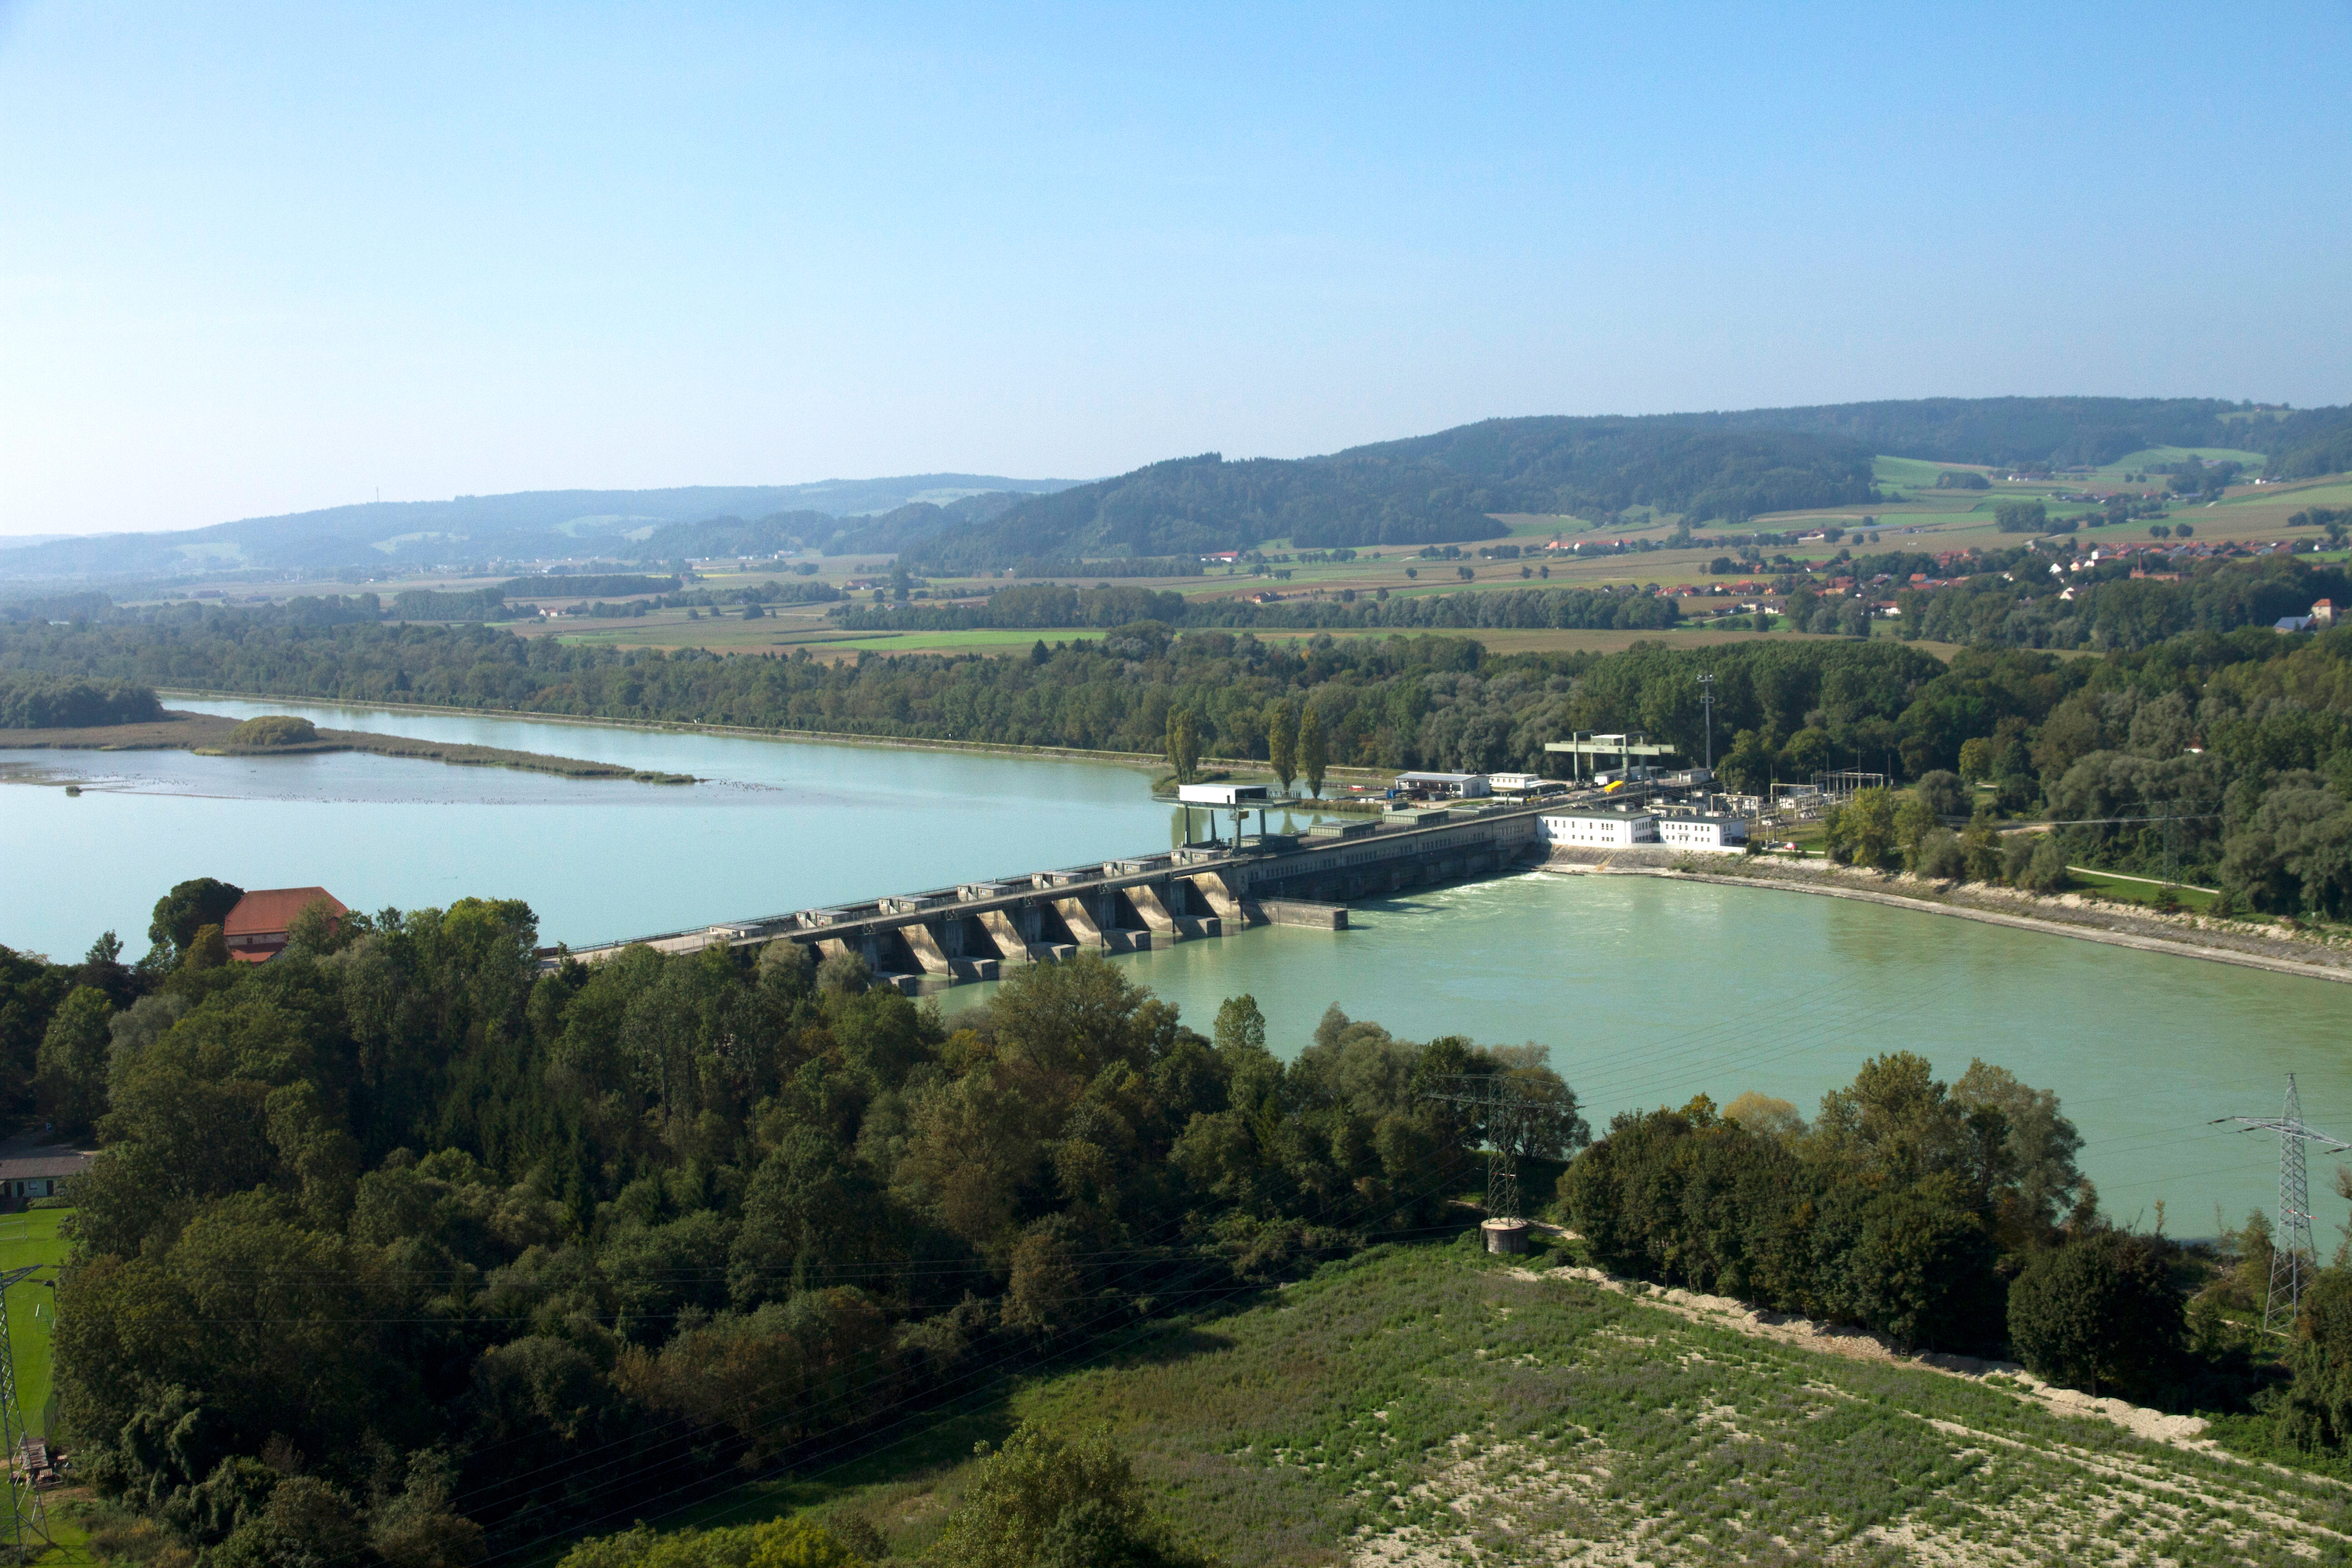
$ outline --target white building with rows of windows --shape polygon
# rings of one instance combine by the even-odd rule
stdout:
[[[1620,847],[1651,844],[1685,848],[1719,850],[1745,847],[1748,826],[1743,819],[1733,816],[1612,813],[1561,814],[1540,816],[1543,835],[1550,844],[1577,847]]]
[[[1657,816],[1646,814],[1600,813],[1588,815],[1544,815],[1538,819],[1545,837],[1552,844],[1581,847],[1622,847],[1659,842]]]
[[[1748,823],[1737,816],[1692,816],[1661,817],[1656,824],[1659,843],[1688,848],[1720,849],[1744,847],[1748,839]]]

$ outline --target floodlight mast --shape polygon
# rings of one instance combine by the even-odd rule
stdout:
[[[2295,1076],[2290,1072],[2283,1114],[2276,1119],[2229,1118],[2246,1131],[2275,1131],[2280,1137],[2280,1193],[2263,1324],[2264,1332],[2284,1338],[2291,1335],[2299,1314],[2300,1293],[2306,1271],[2305,1257],[2316,1263],[2307,1189],[2306,1144],[2318,1143],[2334,1152],[2352,1152],[2352,1145],[2319,1131],[2302,1121]]]

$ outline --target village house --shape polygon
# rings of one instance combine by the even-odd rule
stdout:
[[[89,1166],[91,1155],[63,1145],[40,1145],[12,1142],[0,1144],[0,1213],[21,1213],[34,1199],[67,1195],[72,1180],[78,1177]]]
[[[287,947],[289,931],[296,916],[313,904],[322,904],[331,919],[348,913],[347,907],[322,888],[316,886],[247,891],[224,920],[223,933],[231,961],[253,963],[265,963]]]

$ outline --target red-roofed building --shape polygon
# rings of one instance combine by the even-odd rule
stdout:
[[[231,961],[258,963],[274,957],[288,945],[288,931],[296,916],[313,904],[324,904],[331,917],[341,917],[348,908],[323,889],[316,886],[247,891],[224,920],[223,933]]]

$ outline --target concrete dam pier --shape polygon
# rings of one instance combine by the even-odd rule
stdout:
[[[1324,823],[1299,836],[1249,836],[1127,858],[570,949],[567,956],[593,964],[641,943],[669,953],[789,940],[813,947],[819,956],[858,953],[881,981],[912,994],[1000,977],[1009,966],[1067,957],[1084,948],[1104,952],[1143,951],[1270,923],[1346,929],[1348,900],[1501,873],[1541,861],[1547,849],[1536,805],[1474,805]],[[542,963],[558,963],[568,950],[541,949]]]

